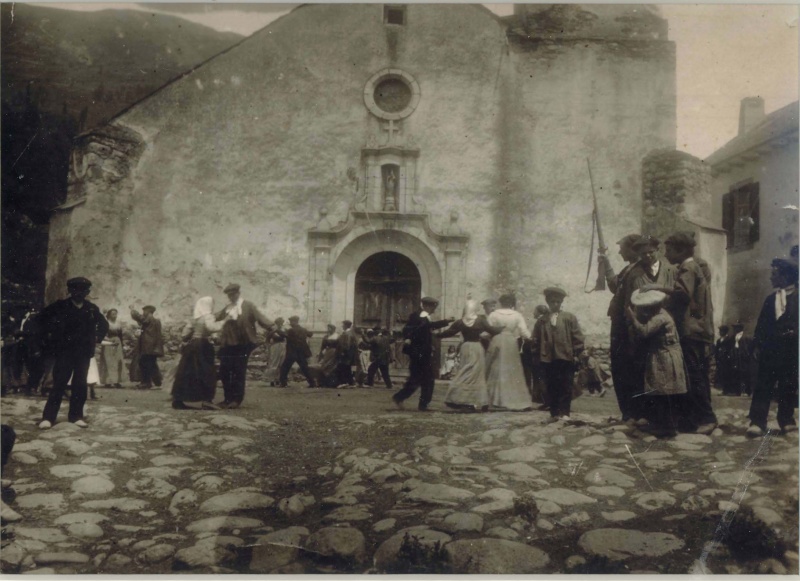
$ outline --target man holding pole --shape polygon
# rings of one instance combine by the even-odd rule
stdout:
[[[633,372],[636,368],[633,360],[634,350],[628,331],[625,315],[625,309],[631,296],[626,296],[625,289],[631,286],[625,284],[627,277],[639,260],[639,256],[632,246],[642,237],[637,234],[629,234],[618,241],[620,255],[628,264],[616,275],[604,250],[600,248],[598,258],[599,270],[604,276],[609,289],[613,294],[607,313],[611,321],[610,342],[610,360],[613,383],[623,423],[640,416],[637,406],[637,400],[633,397],[637,392],[638,379]]]

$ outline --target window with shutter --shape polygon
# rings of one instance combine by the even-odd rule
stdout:
[[[759,239],[760,234],[759,213],[759,183],[749,183],[723,196],[723,228],[727,231],[728,245],[728,250],[743,250],[751,248]]]

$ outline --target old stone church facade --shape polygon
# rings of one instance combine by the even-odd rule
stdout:
[[[244,295],[274,317],[298,314],[314,331],[349,317],[359,324],[399,327],[422,295],[440,296],[442,316],[459,316],[467,292],[476,298],[516,291],[523,313],[531,313],[546,286],[559,283],[569,294],[567,308],[577,314],[589,333],[605,333],[608,293],[583,293],[591,232],[592,197],[586,162],[590,160],[608,244],[642,226],[642,161],[651,151],[675,148],[675,48],[666,35],[666,23],[652,6],[519,5],[513,17],[499,18],[480,5],[428,5],[304,5],[120,113],[108,125],[78,137],[74,149],[67,202],[55,211],[51,224],[47,299],[61,296],[66,278],[83,274],[94,280],[93,296],[103,308],[155,303],[163,320],[185,320],[198,296],[224,297],[220,291],[229,281],[241,283]]]

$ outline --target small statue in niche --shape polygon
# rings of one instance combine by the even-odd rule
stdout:
[[[383,211],[397,211],[397,177],[394,168],[389,168],[386,174],[384,186],[384,204]]]

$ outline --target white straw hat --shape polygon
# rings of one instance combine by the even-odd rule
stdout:
[[[663,303],[667,295],[661,291],[649,290],[651,291],[642,292],[635,290],[631,296],[631,303],[635,306],[655,306]]]

